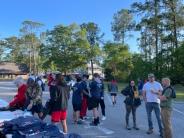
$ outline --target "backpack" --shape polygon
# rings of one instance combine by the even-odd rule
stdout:
[[[163,95],[167,89],[171,89],[172,91],[171,95],[169,96],[174,99],[176,98],[176,92],[174,88],[170,86],[165,89],[164,90],[162,94]]]

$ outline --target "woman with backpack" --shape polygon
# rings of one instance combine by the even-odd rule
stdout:
[[[131,127],[129,125],[129,117],[131,112],[132,112],[133,120],[133,126],[134,124],[133,128],[136,130],[139,130],[138,126],[137,128],[136,119],[136,111],[137,107],[141,104],[141,99],[140,101],[139,95],[137,89],[135,85],[135,82],[132,80],[131,80],[128,86],[123,90],[122,89],[122,93],[125,97],[126,95],[126,98],[124,102],[125,103],[126,113],[125,120],[126,118],[126,128],[127,130],[131,130]]]
[[[67,125],[66,121],[67,113],[68,102],[70,93],[69,94],[70,89],[69,88],[64,80],[64,77],[60,74],[56,74],[56,79],[55,77],[56,84],[53,88],[53,90],[51,94],[51,99],[50,99],[52,104],[51,107],[51,120],[53,124],[55,124],[61,122],[63,128],[63,132],[66,133],[67,133]]]

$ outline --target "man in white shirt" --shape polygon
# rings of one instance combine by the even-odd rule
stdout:
[[[153,132],[152,114],[153,109],[154,110],[158,123],[160,134],[161,137],[163,137],[162,128],[161,116],[160,111],[160,102],[159,95],[161,95],[161,94],[163,90],[163,89],[160,83],[156,81],[155,82],[155,78],[154,74],[149,74],[148,77],[149,81],[143,86],[143,97],[146,104],[146,108],[148,119],[149,131],[148,129],[147,134],[152,134]]]

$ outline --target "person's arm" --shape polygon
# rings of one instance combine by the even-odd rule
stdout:
[[[146,103],[147,102],[146,93],[146,89],[144,84],[143,89],[143,93],[142,91],[143,99]]]
[[[128,96],[129,91],[130,91],[129,87],[125,87],[127,88],[123,89],[121,93],[125,96]]]
[[[55,100],[56,102],[57,96],[57,90],[56,86],[52,86],[51,88],[50,97],[51,99],[50,100],[54,102]]]
[[[172,93],[172,89],[171,88],[167,88],[167,91],[166,89],[164,94],[159,96],[160,100],[162,101],[166,101],[170,98]]]

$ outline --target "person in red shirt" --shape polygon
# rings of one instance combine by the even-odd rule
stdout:
[[[18,88],[17,94],[15,95],[13,100],[10,102],[8,106],[0,109],[1,111],[1,109],[4,110],[11,110],[22,109],[24,106],[26,99],[25,92],[26,94],[27,87],[25,83],[24,85],[24,79],[23,81],[22,77],[18,77],[14,82],[14,83]]]

